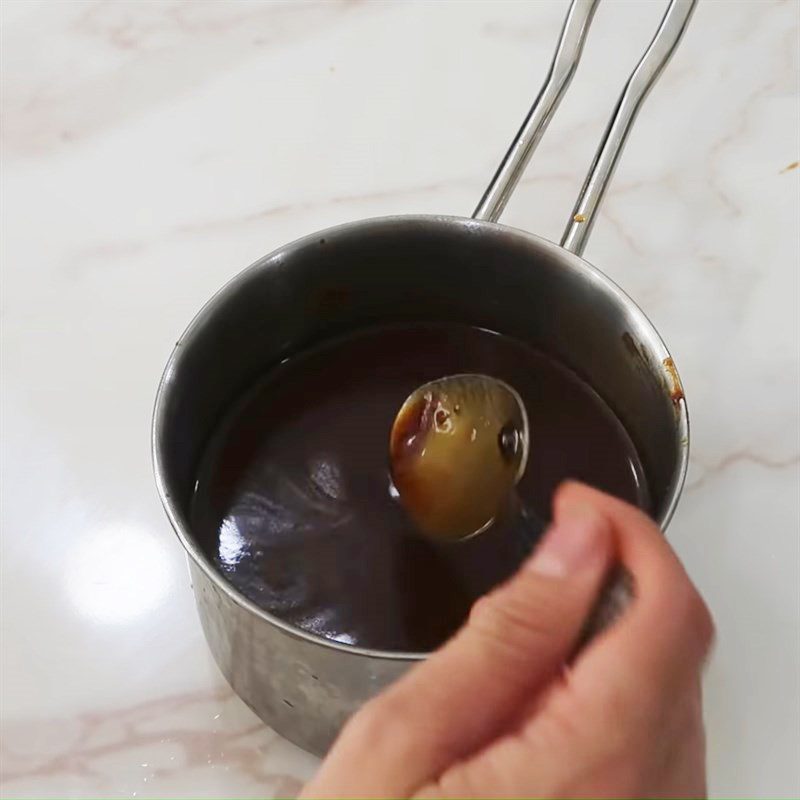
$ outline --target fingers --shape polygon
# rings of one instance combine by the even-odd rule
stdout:
[[[632,575],[634,586],[634,600],[621,619],[586,649],[575,665],[577,670],[581,663],[601,659],[627,667],[631,671],[650,670],[652,675],[679,672],[684,675],[693,675],[706,656],[713,636],[713,624],[707,607],[658,527],[642,512],[614,498],[579,484],[567,484],[557,493],[554,503],[556,517],[561,507],[590,506],[605,518],[613,531],[617,559]],[[589,671],[592,665],[587,664],[584,670]]]
[[[470,797],[478,786],[482,796],[630,796],[705,797],[704,793],[703,731],[700,698],[700,671],[712,637],[712,623],[704,603],[656,525],[639,510],[581,485],[566,485],[558,493],[554,503],[555,518],[585,506],[602,516],[612,531],[616,558],[633,576],[634,599],[616,623],[590,641],[563,676],[521,709],[519,721],[473,757],[456,763],[418,791],[418,797]]]
[[[455,761],[466,757],[498,735],[532,696],[552,679],[572,650],[613,557],[612,532],[608,519],[589,504],[572,505],[565,500],[556,512],[555,523],[532,558],[513,579],[477,603],[466,626],[444,647],[359,712],[347,726],[314,782],[306,790],[307,796],[407,796]]]

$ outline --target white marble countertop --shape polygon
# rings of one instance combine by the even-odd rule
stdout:
[[[2,207],[2,796],[265,797],[295,793],[316,762],[266,729],[228,689],[206,649],[193,604],[183,553],[158,503],[151,473],[148,430],[155,387],[171,346],[196,309],[230,276],[283,241],[342,221],[399,212],[470,213],[542,81],[567,3],[551,2],[122,2],[5,0],[2,7],[3,202]],[[731,796],[800,796],[800,552],[798,548],[798,168],[798,4],[793,0],[702,0],[682,46],[643,110],[585,255],[641,303],[668,343],[682,374],[694,427],[689,483],[669,535],[717,616],[719,639],[706,682],[711,792]],[[601,5],[574,83],[503,220],[557,239],[621,85],[657,26],[664,3],[612,1]]]

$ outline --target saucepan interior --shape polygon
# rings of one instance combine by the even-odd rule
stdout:
[[[499,225],[454,217],[411,216],[374,219],[341,226],[294,242],[261,259],[226,285],[199,313],[179,341],[168,364],[157,398],[153,435],[156,475],[162,499],[184,545],[203,570],[213,570],[193,538],[188,512],[199,461],[206,445],[227,410],[267,369],[291,355],[333,337],[380,324],[419,322],[459,322],[513,336],[561,360],[594,387],[623,423],[638,450],[650,487],[653,517],[663,526],[668,523],[679,495],[687,463],[688,425],[680,384],[666,348],[645,315],[615,284],[581,259],[536,236]]]

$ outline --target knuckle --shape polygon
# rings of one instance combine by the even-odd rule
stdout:
[[[714,623],[708,607],[697,589],[688,581],[675,599],[675,611],[677,619],[682,629],[686,631],[693,639],[697,641],[703,653],[709,648],[714,636]]]
[[[421,718],[417,707],[402,694],[394,692],[392,688],[368,701],[346,724],[341,737],[357,752],[370,752],[376,755],[395,758],[413,757],[420,732]]]
[[[467,625],[471,628],[479,628],[485,625],[485,619],[488,614],[489,618],[494,613],[491,608],[486,607],[492,605],[493,600],[491,595],[484,595],[474,602],[469,613]]]
[[[523,728],[523,738],[538,752],[552,753],[567,752],[582,742],[585,736],[582,725],[585,720],[577,718],[573,708],[564,709],[564,704],[556,702],[547,706],[546,713],[534,718]]]
[[[500,648],[510,654],[527,655],[555,637],[560,638],[559,616],[557,605],[551,594],[532,582],[524,591],[500,591],[482,598],[474,605],[470,614],[469,625],[473,632],[485,640],[492,648]]]
[[[438,779],[436,783],[437,792],[440,797],[457,798],[480,797],[483,787],[474,780],[474,762],[468,762],[457,767],[446,770]]]
[[[715,626],[712,614],[707,604],[700,594],[696,592],[697,596],[696,625],[700,639],[705,649],[708,649],[714,640],[715,634]]]
[[[388,722],[392,719],[384,697],[379,697],[369,701],[355,714],[347,721],[342,732],[342,739],[347,741],[350,745],[360,749],[365,747],[378,748],[387,735]]]

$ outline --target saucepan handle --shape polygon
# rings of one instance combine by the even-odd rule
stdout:
[[[576,71],[587,33],[599,0],[572,0],[563,26],[558,44],[545,81],[522,125],[473,214],[473,218],[495,222],[499,218],[525,169],[532,154],[547,128]]]
[[[697,0],[671,0],[657,33],[628,80],[604,134],[578,198],[561,241],[564,248],[578,255],[583,253],[601,202],[641,105],[673,54],[687,26]],[[543,87],[476,209],[472,218],[493,221],[499,218],[574,75],[581,55],[585,38],[599,0],[572,0],[552,63]]]

